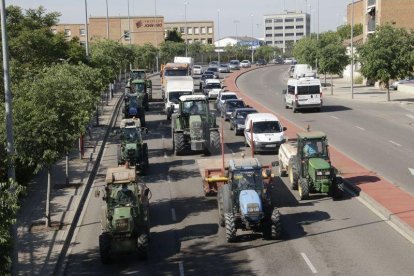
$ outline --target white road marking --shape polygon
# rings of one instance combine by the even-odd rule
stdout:
[[[335,116],[329,116],[331,117],[338,120],[339,118]]]
[[[315,274],[318,273],[316,269],[311,262],[305,253],[301,253],[301,255],[312,272],[313,273]]]
[[[171,208],[171,213],[173,222],[174,221],[176,221],[176,215],[175,208]]]
[[[399,147],[403,146],[402,145],[398,143],[391,140],[389,140],[389,142]]]
[[[171,183],[171,179],[170,175],[167,175],[167,179],[168,183]]]
[[[408,114],[406,114],[407,117],[413,120],[414,120],[414,115]]]
[[[168,157],[167,153],[165,151],[164,153],[164,158],[167,159]]]
[[[414,169],[410,168],[408,168],[408,169],[413,176],[414,176]]]
[[[357,128],[361,130],[365,131],[365,129],[361,127],[357,126],[354,126]]]
[[[185,275],[184,272],[183,262],[181,260],[179,263],[179,270],[180,276],[184,276]]]

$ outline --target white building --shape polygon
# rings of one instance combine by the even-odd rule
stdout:
[[[252,44],[254,49],[258,47],[263,44],[263,41],[257,38],[254,38],[246,36],[241,37],[231,36],[226,36],[214,42],[216,49],[222,49],[226,47],[227,46],[237,46],[235,45],[244,46],[248,46],[251,50]]]
[[[306,13],[298,12],[288,12],[281,14],[274,14],[264,15],[264,26],[265,42],[267,45],[276,46],[280,48],[285,52],[286,47],[287,43],[291,42],[294,43],[303,37],[310,35],[310,29],[311,25],[310,20],[310,15]]]

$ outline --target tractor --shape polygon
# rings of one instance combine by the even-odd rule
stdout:
[[[121,134],[121,143],[118,147],[117,155],[118,159],[118,165],[124,165],[133,166],[137,174],[144,175],[147,173],[149,164],[148,159],[148,148],[147,143],[144,143],[142,137],[142,129],[143,129],[147,132],[146,128],[140,128],[139,120],[135,119],[123,119],[120,124]]]
[[[143,99],[143,105],[145,109],[145,111],[149,111],[149,97],[146,80],[142,79],[134,79],[136,80],[132,80],[130,86],[132,94],[133,93],[135,93],[141,95]]]
[[[131,82],[134,80],[144,80],[146,89],[146,92],[148,96],[148,100],[151,101],[152,99],[152,82],[148,77],[147,79],[147,74],[145,69],[132,69],[130,73],[130,76],[128,80],[127,81],[127,87],[130,86]]]
[[[227,184],[221,185],[218,190],[217,199],[218,204],[219,224],[226,229],[226,238],[228,242],[233,242],[237,240],[236,229],[249,230],[263,233],[264,238],[269,239],[278,239],[281,235],[281,216],[278,209],[272,206],[270,194],[268,190],[268,185],[265,185],[263,174],[270,178],[271,172],[268,168],[265,172],[257,158],[242,158],[240,159],[233,159],[229,161],[228,176]]]
[[[338,198],[342,197],[342,191],[339,187],[339,183],[341,182],[341,178],[336,176],[336,171],[331,164],[328,148],[328,141],[325,133],[318,131],[310,131],[306,132],[297,133],[297,154],[293,157],[289,166],[289,174],[291,178],[292,188],[299,190],[299,195],[301,200],[308,199],[310,192],[327,193],[334,198]]]
[[[134,93],[125,93],[124,100],[124,118],[139,118],[140,120],[140,125],[143,127],[147,126],[146,125],[145,116],[145,112],[143,104],[143,96],[142,94]]]
[[[142,184],[137,183],[136,175],[134,170],[121,167],[116,168],[110,168],[107,170],[105,192],[103,198],[106,204],[102,206],[101,215],[101,220],[102,232],[99,236],[99,249],[101,260],[104,264],[109,263],[114,254],[137,252],[139,258],[147,258],[148,253],[150,229],[149,216],[149,206],[150,192],[149,188]],[[101,191],[97,190],[94,195],[99,197]]]
[[[214,112],[210,112],[208,99],[203,95],[184,95],[179,98],[179,108],[178,112],[172,114],[172,127],[173,147],[175,155],[179,155],[185,152],[188,147],[193,151],[202,151],[215,154],[220,151],[220,136]],[[171,106],[174,112],[174,105]]]

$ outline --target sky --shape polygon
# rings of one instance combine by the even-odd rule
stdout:
[[[106,1],[108,2],[109,16],[128,16],[128,1],[131,16],[142,16],[163,15],[165,21],[184,21],[186,9],[187,21],[198,20],[213,20],[215,24],[216,37],[236,36],[236,27],[238,36],[251,36],[253,27],[253,36],[259,38],[263,38],[263,15],[281,13],[285,10],[300,10],[311,14],[311,32],[317,32],[317,25],[318,1],[319,3],[319,32],[335,30],[337,26],[344,24],[346,20],[346,6],[352,0],[260,0],[252,1],[246,0],[87,0],[88,16],[106,16]],[[6,5],[16,5],[26,9],[42,6],[49,12],[61,12],[60,23],[84,23],[85,13],[85,0],[6,0]],[[220,24],[220,31],[218,34],[218,20]]]

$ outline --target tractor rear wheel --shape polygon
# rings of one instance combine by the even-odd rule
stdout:
[[[276,208],[274,208],[272,212],[271,219],[271,239],[279,239],[281,235],[282,230],[281,221],[281,216],[279,210]]]
[[[235,225],[234,217],[233,213],[225,213],[225,218],[226,234],[226,238],[227,242],[234,242],[236,239],[236,230],[237,232]]]
[[[335,176],[333,179],[330,190],[329,195],[332,196],[333,199],[338,199],[342,198],[343,194],[342,190],[339,187],[339,182],[338,177]]]
[[[137,240],[137,249],[139,257],[143,259],[147,259],[148,257],[148,251],[149,237],[147,233],[144,233],[139,236]]]
[[[290,181],[292,190],[297,190],[298,188],[298,178],[293,168],[293,162],[289,162],[288,168],[288,172],[289,180]]]
[[[213,154],[217,154],[219,153],[221,148],[220,143],[220,135],[218,131],[211,131],[210,134],[210,152]]]
[[[182,154],[185,148],[185,144],[184,135],[183,133],[174,133],[174,142],[173,140],[174,146],[174,152],[176,156]]]
[[[146,127],[146,123],[145,114],[146,113],[142,112],[140,118],[141,127]]]
[[[301,200],[304,200],[309,198],[309,183],[307,179],[305,178],[301,178],[299,181],[299,196]]]
[[[100,253],[101,261],[103,264],[107,264],[110,262],[111,254],[111,238],[109,234],[107,233],[102,233],[99,237],[99,249]]]

